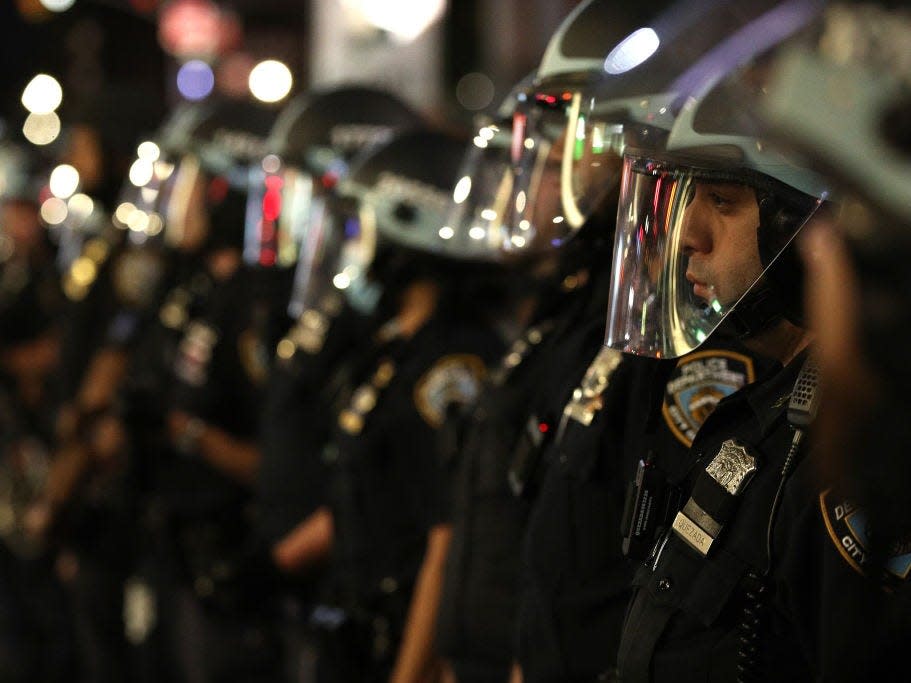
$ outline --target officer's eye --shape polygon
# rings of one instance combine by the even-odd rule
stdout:
[[[717,208],[726,208],[732,203],[731,199],[725,196],[718,192],[710,191],[708,194],[709,198],[712,202]]]

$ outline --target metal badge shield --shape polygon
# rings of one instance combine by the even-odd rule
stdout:
[[[718,453],[706,469],[707,473],[732,496],[737,496],[743,490],[757,470],[755,457],[749,454],[746,448],[734,440],[727,440],[722,445]]]
[[[622,360],[623,353],[604,346],[597,354],[587,370],[580,384],[574,391],[571,399],[564,408],[564,417],[574,420],[585,426],[590,426],[596,414],[603,406],[603,394],[609,385],[610,379]]]
[[[677,513],[672,525],[674,532],[691,547],[704,556],[708,554],[714,542],[721,533],[732,512],[713,503],[711,496],[704,500],[698,500],[701,485],[697,482],[694,492],[682,510]],[[743,445],[734,440],[727,440],[721,446],[718,452],[700,476],[709,478],[722,487],[731,498],[741,495],[757,470],[757,461]]]

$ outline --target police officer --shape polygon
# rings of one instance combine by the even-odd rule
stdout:
[[[429,670],[432,633],[444,555],[449,536],[444,488],[436,440],[450,404],[467,402],[475,396],[488,363],[500,350],[501,342],[490,326],[490,317],[501,302],[496,274],[473,263],[489,252],[479,239],[446,230],[445,212],[463,148],[461,140],[439,133],[420,131],[398,135],[359,158],[340,187],[343,196],[330,207],[331,229],[343,242],[321,266],[355,306],[371,306],[385,324],[361,351],[349,387],[338,404],[336,426],[324,456],[333,468],[331,504],[310,516],[309,523],[332,542],[331,602],[314,613],[327,630],[335,629],[321,654],[322,672],[329,680],[385,680],[395,668],[396,680],[415,680]],[[339,619],[329,605],[343,609]],[[395,663],[399,642],[405,642]]]
[[[899,669],[911,639],[907,589],[908,540],[911,529],[907,501],[909,478],[907,460],[899,455],[907,438],[906,360],[899,341],[907,331],[907,279],[903,264],[908,252],[908,203],[907,122],[908,69],[892,56],[907,39],[910,26],[907,15],[884,7],[833,5],[810,38],[779,52],[766,110],[767,128],[794,153],[802,155],[828,174],[843,188],[842,210],[836,220],[815,222],[805,239],[803,253],[808,273],[808,313],[816,333],[822,392],[810,477],[821,492],[814,510],[806,510],[799,527],[788,532],[791,545],[824,539],[818,571],[825,581],[803,570],[805,590],[794,598],[818,625],[817,670],[833,678],[882,678]],[[806,119],[815,97],[825,90],[830,105],[818,119]],[[833,83],[851,84],[849,89],[831,90]]]
[[[189,120],[174,122],[183,139],[175,154],[156,209],[164,218],[165,235],[195,238],[202,252],[190,274],[161,301],[157,334],[145,338],[147,351],[158,356],[152,366],[164,370],[144,388],[146,439],[141,460],[149,493],[144,518],[149,541],[138,579],[156,603],[158,620],[137,628],[163,652],[154,665],[172,667],[159,675],[190,681],[239,680],[274,680],[278,671],[276,646],[264,612],[271,584],[268,571],[254,581],[253,574],[268,566],[253,545],[252,490],[260,457],[256,446],[262,390],[280,331],[275,302],[286,300],[290,289],[290,271],[243,264],[250,163],[262,160],[266,137],[275,119],[275,110],[248,102],[214,101],[180,114]],[[142,592],[136,592],[137,609],[142,606]],[[137,362],[137,379],[144,368]]]
[[[248,217],[248,247],[257,250],[253,255],[260,262],[274,246],[278,262],[296,264],[295,284],[288,307],[287,329],[276,347],[275,358],[266,387],[259,441],[262,458],[257,480],[258,531],[287,582],[282,609],[289,680],[311,679],[314,647],[307,621],[317,581],[309,562],[310,546],[306,519],[325,502],[326,474],[320,453],[331,433],[333,392],[356,354],[360,342],[374,326],[368,316],[354,309],[320,269],[310,269],[311,259],[321,259],[326,248],[326,201],[359,149],[386,139],[396,130],[416,126],[419,116],[391,94],[365,87],[347,86],[305,94],[288,104],[271,131],[267,147],[269,153],[252,173]]]
[[[725,322],[738,331],[747,347],[779,361],[765,376],[720,400],[695,434],[684,461],[670,462],[662,450],[650,453],[644,436],[634,512],[640,516],[631,539],[650,526],[658,532],[644,562],[637,568],[617,660],[622,680],[724,680],[769,676],[798,680],[810,676],[812,657],[798,645],[798,619],[769,603],[800,589],[785,573],[774,537],[791,522],[778,503],[802,454],[802,434],[810,418],[806,399],[813,397],[811,367],[805,368],[804,355],[810,336],[801,318],[799,264],[788,244],[806,220],[822,208],[829,189],[818,176],[769,152],[750,126],[748,112],[738,108],[738,98],[749,84],[762,93],[761,72],[755,68],[756,32],[764,32],[786,11],[790,18],[779,39],[813,19],[818,7],[783,5],[748,21],[726,45],[740,67],[732,73],[709,53],[681,75],[664,95],[641,98],[648,135],[626,150],[615,250],[616,260],[607,338],[609,345],[645,356],[676,357],[696,349]],[[661,487],[679,497],[663,514],[662,497],[654,497],[655,473]],[[724,7],[716,7],[712,19],[722,19]]]
[[[762,363],[736,344],[725,342],[660,373],[653,385],[654,362],[621,359],[619,352],[602,348],[603,329],[596,307],[608,297],[605,290],[573,322],[574,334],[549,351],[549,360],[561,368],[560,377],[542,383],[544,399],[538,408],[549,438],[542,439],[543,482],[532,506],[525,545],[516,655],[525,681],[591,680],[612,667],[632,569],[622,552],[620,530],[627,482],[633,473],[624,464],[622,443],[627,433],[639,429],[648,414],[655,441],[681,457],[695,430],[720,398],[753,380]],[[572,181],[563,197],[562,216],[591,212],[619,180],[622,149],[636,142],[635,112],[628,111],[641,92],[635,79],[605,73],[605,41],[611,26],[612,10],[608,3],[591,2],[582,4],[556,33],[539,68],[531,112],[525,111],[522,120],[544,119],[541,109],[553,110],[551,130],[542,127],[545,143],[564,151],[563,141],[570,139],[573,145],[557,159],[564,175]],[[611,92],[618,98],[610,103],[592,95]],[[614,43],[624,37],[618,28]]]
[[[61,587],[53,572],[53,553],[27,533],[26,517],[29,506],[35,499],[46,476],[54,434],[54,422],[59,405],[53,378],[59,367],[59,322],[61,299],[54,266],[52,246],[39,217],[39,193],[48,178],[40,172],[36,156],[10,142],[0,145],[0,243],[4,244],[0,272],[0,429],[3,435],[0,446],[0,604],[0,679],[12,681],[58,681],[71,673],[75,662],[70,617]],[[45,643],[53,643],[53,649],[48,652]]]
[[[521,331],[461,428],[464,436],[457,453],[453,548],[448,559],[439,634],[441,652],[448,661],[453,677],[460,681],[507,681],[515,655],[514,634],[519,593],[521,547],[530,503],[537,497],[546,466],[545,451],[559,429],[562,407],[601,344],[603,322],[598,311],[606,302],[606,274],[599,262],[608,262],[607,247],[615,205],[610,183],[619,179],[619,158],[608,138],[600,150],[589,149],[563,162],[567,140],[575,140],[579,101],[574,97],[576,85],[603,71],[603,54],[586,62],[578,44],[571,60],[559,48],[559,40],[550,46],[536,76],[519,85],[500,110],[501,119],[480,129],[477,139],[484,145],[468,153],[469,166],[460,184],[469,189],[462,197],[456,189],[454,213],[466,229],[491,223],[502,227],[505,258],[516,262],[513,278],[527,295],[525,319],[514,320]],[[582,20],[602,34],[617,30],[616,41],[623,35],[621,26],[631,23],[604,2]],[[568,171],[569,184],[561,185],[562,171]]]

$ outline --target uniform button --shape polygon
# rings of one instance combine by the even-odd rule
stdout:
[[[391,594],[395,592],[398,588],[398,584],[395,578],[391,577],[384,577],[380,582],[380,588],[384,594]]]
[[[665,592],[671,589],[672,583],[669,578],[660,578],[657,583],[657,588],[658,592]]]

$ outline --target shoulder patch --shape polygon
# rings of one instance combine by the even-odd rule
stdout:
[[[820,493],[819,500],[822,515],[829,537],[844,560],[856,571],[866,575],[867,551],[869,540],[866,516],[864,510],[849,500],[835,495],[830,489]],[[911,538],[902,543],[898,543],[889,550],[892,554],[885,565],[886,577],[889,581],[906,580],[911,574]]]
[[[721,400],[755,379],[754,363],[749,356],[731,351],[709,350],[691,354],[681,358],[666,385],[662,414],[670,430],[686,447],[690,447],[697,432],[705,420]]]
[[[452,354],[439,359],[416,383],[414,391],[414,400],[417,411],[428,424],[435,428],[441,426],[445,418],[447,410],[453,404],[468,404],[475,400],[479,394],[486,374],[486,366],[480,357],[470,354]]]

